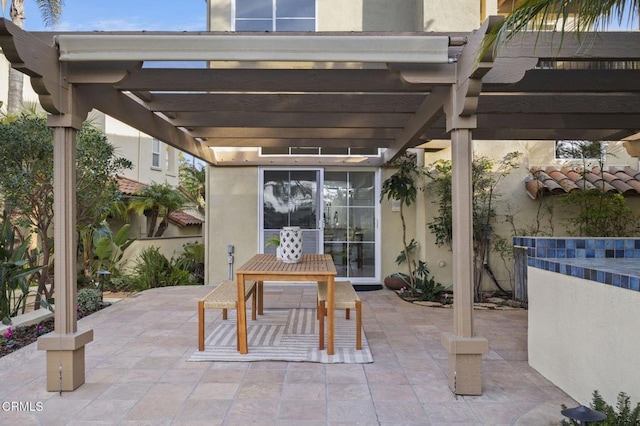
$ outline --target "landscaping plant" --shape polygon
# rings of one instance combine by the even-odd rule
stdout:
[[[403,249],[400,255],[396,261],[398,264],[402,263],[401,259],[407,262],[408,272],[409,288],[412,289],[415,287],[414,277],[417,266],[416,262],[410,258],[410,253],[415,247],[415,241],[407,242],[406,225],[404,214],[404,208],[409,206],[416,201],[417,194],[419,189],[419,178],[424,175],[424,170],[416,164],[415,155],[406,154],[391,165],[397,167],[397,171],[382,183],[380,198],[380,203],[386,198],[390,200],[397,200],[400,204],[400,215],[402,226],[402,237]]]
[[[132,286],[135,291],[141,291],[152,288],[170,286],[198,284],[192,277],[190,272],[179,265],[177,261],[173,258],[169,259],[160,252],[158,247],[148,247],[142,251],[135,261],[135,265],[133,269]]]
[[[26,278],[42,268],[41,266],[30,267],[28,258],[29,238],[21,242],[17,241],[14,229],[5,211],[2,224],[0,227],[0,321],[4,324],[11,324],[11,317],[24,313],[26,305],[26,298],[29,293],[29,282]]]
[[[594,389],[592,401],[590,405],[592,409],[600,412],[606,415],[606,419],[597,423],[598,425],[607,426],[635,426],[640,425],[640,402],[636,404],[634,408],[631,407],[630,398],[625,392],[619,392],[617,399],[617,403],[615,408],[606,403],[597,390]],[[564,420],[560,423],[565,426],[582,424],[573,420]],[[566,409],[566,405],[562,405],[562,409]]]
[[[487,264],[488,257],[494,232],[493,226],[496,218],[495,204],[500,195],[496,190],[502,180],[518,167],[518,162],[522,154],[518,152],[509,152],[498,162],[485,156],[475,157],[472,163],[472,181],[473,203],[472,217],[473,223],[473,240],[474,288],[474,298],[476,302],[482,301],[482,280]],[[435,237],[437,246],[448,246],[451,250],[452,234],[452,163],[448,160],[440,160],[427,168],[426,174],[430,180],[427,185],[427,189],[436,196],[435,202],[438,206],[438,214],[427,225]]]

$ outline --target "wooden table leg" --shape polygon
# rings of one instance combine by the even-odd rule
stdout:
[[[327,283],[327,304],[326,308],[327,312],[327,341],[327,355],[334,355],[334,345],[335,325],[334,320],[335,312],[334,289],[335,291],[334,280],[334,276],[329,276]]]
[[[245,289],[245,279],[243,274],[237,274],[237,291],[238,295],[237,304],[237,317],[238,349],[241,354],[245,354],[248,353],[247,335],[246,310]]]
[[[264,296],[263,281],[258,281],[257,284],[257,288],[258,308],[258,315],[263,315],[263,298]]]

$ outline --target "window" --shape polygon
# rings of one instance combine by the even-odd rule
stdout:
[[[570,140],[557,140],[555,143],[555,155],[556,159],[567,160],[597,160],[604,159],[606,148],[606,142],[602,141]]]
[[[151,167],[156,169],[160,169],[161,151],[160,145],[161,145],[160,141],[156,138],[152,139],[152,158]]]
[[[316,5],[316,0],[235,0],[235,31],[315,31]]]

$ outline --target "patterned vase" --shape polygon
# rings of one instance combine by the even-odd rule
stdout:
[[[302,236],[302,232],[298,226],[291,227],[283,227],[280,231],[280,246],[282,261],[286,263],[297,263],[301,261],[302,257],[302,245],[303,241]]]

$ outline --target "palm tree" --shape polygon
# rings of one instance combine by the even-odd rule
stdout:
[[[633,18],[640,16],[640,0],[522,0],[505,20],[492,28],[485,41],[485,49],[492,45],[498,50],[500,44],[508,41],[519,33],[529,30],[541,32],[551,24],[560,31],[561,36],[567,31],[572,31],[579,34],[586,31],[599,30],[606,30],[611,23],[617,22],[620,26],[631,25]]]
[[[147,237],[161,237],[168,226],[169,217],[171,213],[180,209],[187,203],[186,197],[178,190],[168,184],[161,184],[153,183],[135,192],[134,197],[129,203],[128,210],[138,215],[145,214],[148,216],[148,226]],[[157,221],[160,216],[162,219],[156,230]]]
[[[195,201],[197,203],[199,211],[203,212],[205,207],[206,189],[206,168],[203,166],[197,166],[184,159],[180,161],[179,170],[179,174],[180,184],[189,194]]]
[[[17,115],[22,109],[23,85],[24,77],[22,73],[10,67],[9,71],[8,88],[7,111],[8,115]],[[61,15],[63,0],[35,0],[41,12],[43,23],[48,27],[52,27],[57,24]],[[24,8],[24,0],[12,0],[10,7],[10,15],[12,22],[20,28],[24,28],[24,21],[25,17]],[[7,0],[2,0],[2,10],[5,11]]]

